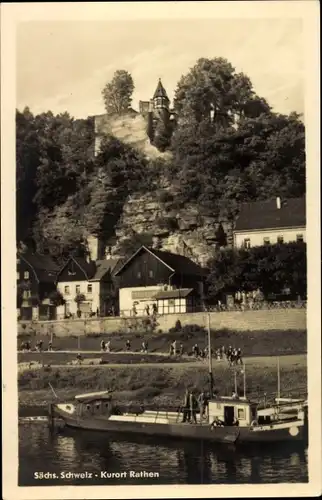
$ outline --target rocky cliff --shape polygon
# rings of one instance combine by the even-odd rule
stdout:
[[[201,213],[198,207],[191,204],[180,207],[176,206],[176,187],[166,180],[160,171],[152,189],[144,194],[134,193],[130,196],[124,205],[122,214],[115,229],[116,238],[111,247],[112,254],[123,255],[127,243],[135,237],[147,236],[147,243],[160,249],[187,256],[204,267],[214,254],[217,248],[215,235],[219,222],[215,217]],[[98,152],[100,143],[104,135],[110,134],[142,152],[149,159],[163,158],[171,162],[171,156],[170,152],[162,153],[151,145],[147,135],[147,124],[144,118],[134,111],[132,115],[110,119],[105,115],[95,117],[95,131],[96,141],[95,148]],[[232,243],[232,228],[228,222],[221,221],[227,236],[228,244]]]

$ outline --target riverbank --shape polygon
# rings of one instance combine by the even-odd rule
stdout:
[[[199,391],[207,389],[208,379],[208,369],[206,363],[194,363],[162,364],[152,366],[148,364],[122,365],[78,366],[72,367],[68,366],[40,368],[36,370],[28,370],[18,374],[19,407],[44,407],[56,399],[49,387],[50,382],[61,401],[73,397],[78,393],[105,390],[114,390],[114,399],[119,403],[127,406],[143,404],[147,407],[178,407],[182,402],[182,398],[186,387]],[[277,388],[277,361],[275,357],[254,357],[246,360],[247,397],[259,399],[266,393],[268,399],[275,397]],[[307,389],[307,376],[306,355],[293,355],[280,357],[281,395],[285,397],[306,397]],[[215,388],[220,395],[231,395],[234,385],[234,371],[223,361],[213,363],[213,371]],[[239,366],[237,380],[240,395],[243,394],[243,375]]]
[[[185,354],[191,353],[193,345],[197,343],[201,349],[207,345],[207,331],[200,326],[191,324],[183,327],[178,331],[171,330],[167,333],[147,332],[118,332],[110,334],[98,334],[86,335],[79,337],[75,335],[53,338],[53,347],[55,351],[99,351],[101,341],[110,341],[110,349],[114,354],[125,350],[126,341],[130,339],[132,352],[140,352],[143,342],[148,342],[148,352],[169,354],[170,343],[177,340],[177,349],[182,342]],[[230,345],[241,348],[244,356],[274,356],[286,354],[303,354],[307,352],[307,337],[306,330],[277,330],[237,331],[226,329],[211,330],[211,345],[214,350],[222,346],[228,347]],[[26,335],[18,338],[18,349],[20,348],[22,341],[29,340],[34,349],[37,341],[42,340],[46,350],[51,337],[48,335]]]

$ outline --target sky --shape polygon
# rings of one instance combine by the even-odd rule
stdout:
[[[76,118],[85,118],[92,115],[104,113],[104,108],[101,91],[117,69],[124,69],[130,72],[134,80],[133,108],[138,109],[138,100],[150,100],[160,77],[171,101],[178,81],[182,75],[187,73],[200,57],[225,57],[238,72],[242,72],[251,78],[255,92],[266,99],[276,112],[287,113],[295,111],[304,113],[304,67],[302,25],[300,19],[267,19],[209,19],[112,21],[35,21],[20,23],[17,30],[16,45],[16,107],[21,110],[27,105],[34,114],[50,110],[54,113],[68,112]]]

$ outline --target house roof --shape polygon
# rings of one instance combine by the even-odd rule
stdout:
[[[104,276],[107,272],[113,273],[113,271],[118,263],[119,259],[114,259],[110,258],[112,259],[98,260],[95,262],[96,268],[95,274],[94,275],[91,279],[91,281],[100,281]]]
[[[119,262],[119,259],[105,259],[94,261],[87,262],[85,258],[80,257],[70,256],[68,260],[66,261],[58,274],[58,276],[72,259],[84,273],[87,280],[92,281],[100,281],[108,271],[113,272],[116,266]]]
[[[277,199],[245,203],[241,207],[238,218],[237,218],[234,231],[238,231],[264,229],[295,227],[302,227],[306,225],[306,214],[305,197],[300,198],[281,199],[281,208],[277,208]]]
[[[161,79],[159,79],[158,84],[153,96],[153,99],[160,97],[167,99],[169,102],[169,99],[165,89],[164,88],[162,84]]]
[[[51,283],[56,281],[56,278],[59,271],[59,267],[53,260],[49,255],[41,254],[37,252],[18,253],[19,258],[23,260],[29,264],[32,268],[38,281]]]
[[[180,298],[184,298],[188,296],[193,290],[192,288],[188,289],[178,289],[174,290],[162,291],[158,292],[154,297],[154,299],[160,300],[161,299]]]
[[[140,253],[144,251],[148,252],[153,255],[169,268],[173,272],[186,275],[192,275],[203,276],[206,274],[206,270],[201,267],[188,258],[184,256],[163,251],[161,251],[142,246],[128,259],[118,268],[114,274],[116,275],[120,274],[123,269]]]

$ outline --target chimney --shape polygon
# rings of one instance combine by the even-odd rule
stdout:
[[[278,197],[276,199],[276,206],[278,210],[281,209],[281,199],[282,198]]]

